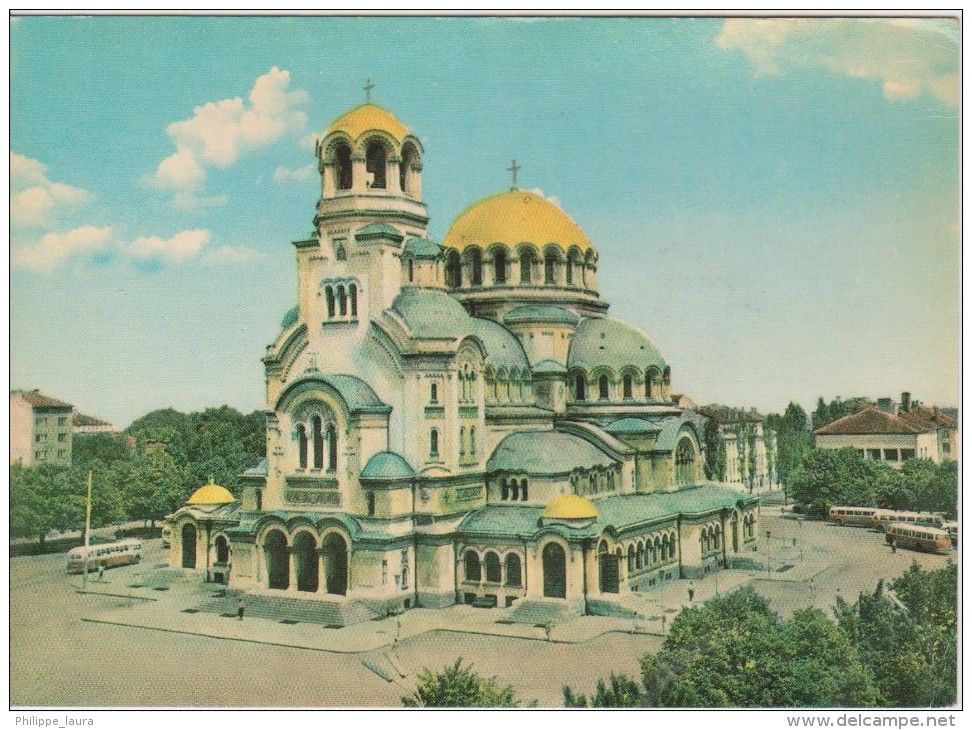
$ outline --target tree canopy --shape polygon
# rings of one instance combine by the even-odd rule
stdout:
[[[462,658],[458,658],[454,665],[445,667],[441,672],[434,672],[426,668],[419,675],[416,688],[413,693],[402,697],[402,702],[405,707],[443,707],[456,708],[461,707],[506,708],[519,706],[511,686],[501,687],[494,678],[483,678],[472,670],[472,666],[462,666]]]

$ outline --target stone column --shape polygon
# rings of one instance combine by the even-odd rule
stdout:
[[[363,156],[352,156],[352,184],[351,193],[364,193],[368,191],[366,165],[366,158]]]
[[[397,156],[391,156],[387,158],[386,167],[386,188],[388,192],[394,195],[401,195],[403,192],[401,188],[400,172],[401,158]]]
[[[327,583],[326,578],[326,562],[324,556],[324,549],[322,547],[315,550],[318,560],[318,584],[317,593],[320,594],[326,593],[326,587]]]
[[[297,591],[297,581],[295,561],[295,551],[293,546],[288,546],[287,549],[288,556],[289,578],[288,591]]]
[[[322,197],[327,198],[333,197],[336,192],[336,164],[333,162],[327,162],[321,161],[318,166],[319,171],[322,177]]]

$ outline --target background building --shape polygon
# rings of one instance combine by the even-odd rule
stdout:
[[[42,394],[37,390],[28,391],[16,390],[10,392],[10,435],[11,461],[27,466],[47,464],[65,466],[71,465],[73,417],[73,406]]]

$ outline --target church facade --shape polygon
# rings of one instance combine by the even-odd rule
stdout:
[[[422,195],[423,147],[418,137],[392,114],[370,101],[333,121],[316,146],[322,188],[312,237],[295,242],[299,295],[266,355],[267,458],[244,475],[246,486],[239,500],[209,485],[167,520],[171,534],[170,563],[175,568],[224,570],[234,588],[254,593],[327,601],[358,601],[378,616],[413,607],[444,607],[458,602],[504,606],[554,601],[573,613],[598,612],[628,593],[725,567],[756,546],[756,503],[738,490],[703,479],[703,417],[671,403],[671,368],[649,338],[637,328],[611,317],[597,287],[598,251],[562,209],[538,195],[513,188],[472,204],[454,221],[441,244],[428,239],[428,213]]]

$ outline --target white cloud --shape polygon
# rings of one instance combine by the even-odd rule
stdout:
[[[167,240],[157,236],[148,236],[136,238],[128,248],[128,254],[137,259],[145,259],[164,260],[174,262],[184,261],[197,255],[209,241],[211,236],[208,230],[198,229],[179,232]]]
[[[12,256],[14,263],[39,271],[49,271],[57,267],[73,255],[83,253],[94,253],[107,250],[112,240],[114,230],[110,227],[96,227],[88,225],[63,233],[50,233],[43,236],[37,243],[12,250]]]
[[[212,265],[242,263],[247,263],[262,256],[257,250],[244,247],[222,246],[206,254],[204,258],[205,263]]]
[[[60,215],[66,212],[75,210],[90,203],[93,197],[89,192],[81,188],[49,180],[46,175],[46,166],[40,162],[14,152],[10,152],[10,209],[11,223],[24,226],[48,226],[55,222]]]
[[[543,190],[539,188],[534,188],[527,191],[528,192],[535,194],[562,209],[561,201],[560,201],[559,197],[552,195],[549,196],[545,194]]]
[[[769,19],[731,18],[726,20],[714,43],[725,50],[740,50],[749,61],[756,75],[779,75],[794,67],[817,67],[848,77],[880,81],[885,98],[891,101],[908,100],[929,94],[952,106],[958,105],[959,83],[959,48],[956,23],[948,20],[925,19],[779,18]]]
[[[291,169],[284,166],[279,166],[275,171],[273,175],[273,180],[279,183],[289,181],[306,181],[315,172],[316,166],[313,162],[303,167],[295,169]]]
[[[201,203],[216,204],[221,198],[198,198],[196,194],[201,190],[206,178],[206,166],[227,167],[235,163],[243,153],[267,146],[288,133],[300,133],[307,124],[307,114],[297,108],[308,101],[304,90],[288,90],[291,74],[274,66],[268,73],[257,78],[246,102],[239,97],[212,102],[196,107],[192,118],[171,123],[166,130],[176,147],[175,153],[162,161],[149,183],[160,189],[174,191],[177,205],[192,207]]]

